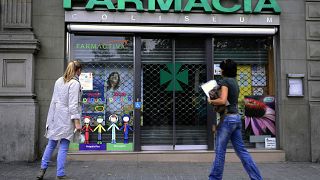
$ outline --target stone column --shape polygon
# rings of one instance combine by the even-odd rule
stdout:
[[[314,162],[320,162],[320,130],[319,132],[320,124],[319,114],[320,106],[320,56],[320,0],[307,0],[306,5],[306,23],[307,45],[307,51],[308,73],[309,99],[310,103],[310,124],[311,132],[311,160]]]
[[[31,161],[35,160],[37,153],[38,130],[37,126],[38,122],[38,107],[34,90],[34,75],[35,67],[34,56],[39,50],[40,44],[32,31],[31,15],[32,0],[1,0],[1,7],[0,42],[0,121],[1,133],[0,140],[1,144],[0,149],[0,161]]]

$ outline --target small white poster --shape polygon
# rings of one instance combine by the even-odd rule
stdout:
[[[272,137],[267,137],[269,138],[265,138],[265,148],[268,149],[276,149],[276,138]]]
[[[294,96],[303,96],[303,82],[301,78],[290,78],[289,81],[289,95]]]
[[[220,64],[214,64],[214,75],[221,75],[221,71]]]
[[[80,77],[79,75],[79,79],[82,89],[83,90],[93,90],[93,77],[92,73],[81,73]]]

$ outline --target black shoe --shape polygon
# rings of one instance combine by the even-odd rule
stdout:
[[[40,169],[40,171],[38,173],[37,178],[38,180],[42,180],[46,171],[46,169]]]
[[[66,176],[57,176],[56,179],[57,180],[61,179],[68,180],[74,180],[76,179]]]

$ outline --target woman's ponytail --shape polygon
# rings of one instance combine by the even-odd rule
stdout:
[[[76,74],[77,71],[82,68],[80,62],[78,61],[70,61],[68,64],[68,65],[64,73],[63,78],[65,83],[69,82]]]

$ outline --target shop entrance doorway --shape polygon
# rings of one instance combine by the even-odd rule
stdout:
[[[141,60],[142,66],[141,79],[142,99],[143,105],[141,117],[141,150],[186,150],[207,149],[207,107],[206,98],[199,86],[206,81],[205,48],[205,38],[197,37],[184,37],[172,38],[168,37],[160,38],[141,38]]]

